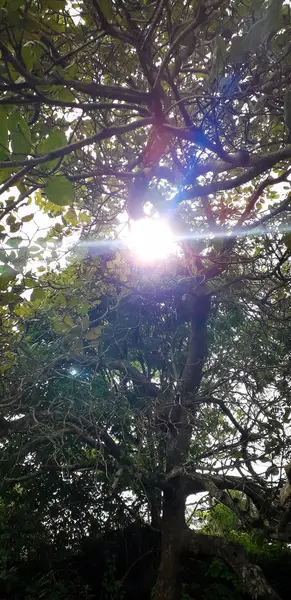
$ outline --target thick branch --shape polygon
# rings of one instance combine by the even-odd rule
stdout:
[[[219,557],[226,561],[242,580],[247,592],[255,599],[261,598],[265,600],[278,600],[280,598],[273,588],[269,585],[260,567],[251,563],[248,555],[246,551],[241,545],[217,536],[209,536],[189,530],[185,530],[182,535],[182,546],[184,551],[192,553],[196,555],[201,553],[205,555]]]
[[[124,103],[104,102],[81,102],[65,101],[45,98],[41,98],[37,96],[29,95],[25,95],[23,98],[15,97],[4,98],[0,99],[0,105],[33,105],[35,104],[45,106],[52,106],[77,109],[86,112],[98,110],[132,110],[138,112],[143,116],[151,116],[150,110],[135,104],[123,102]]]
[[[106,99],[121,100],[141,104],[149,104],[153,96],[148,92],[144,92],[137,90],[133,90],[127,87],[103,85],[92,82],[93,83],[86,83],[75,80],[63,80],[59,77],[46,78],[48,79],[42,79],[34,77],[33,84],[41,89],[36,91],[41,91],[43,87],[60,86],[81,92],[94,98],[101,97]],[[10,91],[20,92],[27,89],[31,89],[31,83],[27,82],[15,83],[9,83],[9,85],[0,84],[0,91],[12,93]]]
[[[197,295],[192,294],[192,304],[191,309],[192,313],[188,352],[186,363],[181,378],[181,394],[187,396],[191,394],[190,402],[194,399],[194,395],[199,388],[201,380],[203,366],[206,358],[207,350],[207,321],[210,309],[210,297],[207,293],[203,292],[203,285],[197,288]],[[191,301],[191,295],[188,294],[189,301]]]
[[[90,144],[104,140],[114,136],[118,136],[148,125],[152,124],[152,118],[145,118],[143,119],[138,119],[128,124],[119,126],[113,126],[72,144],[53,151],[34,159],[22,161],[0,161],[0,169],[14,168],[26,166],[32,169],[33,168],[38,165],[67,155]]]
[[[133,382],[142,387],[149,396],[153,398],[157,398],[161,396],[162,392],[157,385],[151,382],[137,369],[129,362],[124,360],[106,360],[106,366],[111,369],[120,371],[129,377]]]
[[[276,164],[270,165],[262,162],[260,166],[253,167],[238,176],[228,180],[223,180],[204,185],[197,185],[188,190],[181,191],[171,200],[171,204],[174,208],[182,202],[186,200],[193,199],[198,197],[216,193],[216,192],[224,190],[230,190],[238,187],[254,179]],[[291,158],[291,146],[289,150]]]

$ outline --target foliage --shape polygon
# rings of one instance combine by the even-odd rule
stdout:
[[[178,573],[181,556],[201,553],[223,565],[221,579],[239,580],[237,593],[276,598],[263,573],[250,562],[249,553],[273,547],[275,553],[290,541],[291,454],[290,429],[290,112],[290,6],[286,0],[181,1],[89,0],[0,0],[0,240],[1,417],[1,501],[2,571],[13,585],[14,565],[42,554],[52,568],[29,595],[49,594],[54,572],[51,553],[62,558],[80,548],[81,539],[123,529],[131,523],[146,523],[163,532],[160,561],[154,592],[156,600],[177,600],[184,591]],[[177,235],[177,252],[164,261],[142,266],[118,238],[124,226],[145,215],[165,218]],[[185,500],[200,493],[191,520],[200,532],[185,526]],[[116,576],[109,593],[120,594],[120,579]],[[225,594],[226,581],[221,581],[215,597]],[[201,524],[201,513],[210,510],[206,527]]]

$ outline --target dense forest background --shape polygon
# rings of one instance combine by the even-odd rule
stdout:
[[[291,346],[290,258],[291,254],[291,12],[289,0],[0,0],[0,375],[0,597],[9,600],[114,600],[285,599],[290,598],[291,484],[291,407],[290,384]],[[165,224],[174,237],[174,248],[166,254],[163,233]],[[141,228],[134,245],[128,243],[139,222]],[[143,258],[137,252],[143,240]]]

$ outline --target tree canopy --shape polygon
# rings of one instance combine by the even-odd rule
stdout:
[[[81,540],[135,524],[161,533],[161,545],[152,595],[155,600],[176,600],[187,597],[181,570],[183,557],[201,555],[223,560],[240,581],[243,597],[279,599],[279,591],[248,551],[252,542],[281,550],[291,539],[290,271],[291,47],[291,12],[288,0],[158,0],[0,0],[0,271],[1,401],[0,405],[1,473],[0,535],[8,542],[4,570],[16,560],[29,560],[42,553],[79,550]],[[122,231],[140,218],[165,220],[176,236],[176,250],[165,259],[142,264],[127,247]]]

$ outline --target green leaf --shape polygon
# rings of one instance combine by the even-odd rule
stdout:
[[[79,220],[83,223],[89,224],[91,221],[91,217],[87,214],[83,212],[79,214]]]
[[[30,298],[31,302],[39,301],[40,300],[44,299],[45,295],[45,290],[42,288],[35,288],[32,293]]]
[[[71,79],[75,79],[77,75],[78,70],[78,66],[76,62],[72,62],[65,70],[64,68],[64,78]]]
[[[24,300],[23,299],[23,298],[17,294],[16,294],[12,292],[8,292],[8,293],[2,295],[1,300],[1,305],[5,306],[6,305],[10,303],[18,303]]]
[[[224,68],[225,61],[226,55],[226,45],[224,39],[220,36],[216,36],[214,45],[212,65],[211,72],[209,78],[209,85],[223,72]]]
[[[97,327],[95,327],[91,329],[84,335],[84,337],[87,341],[94,340],[98,339],[100,337],[101,333],[101,328]]]
[[[17,271],[16,271],[11,267],[8,265],[2,265],[4,266],[0,266],[0,289],[4,291],[7,287],[7,285],[15,279],[17,275]]]
[[[8,125],[8,128],[10,132],[17,131],[17,127],[20,119],[21,119],[21,115],[18,109],[9,115],[9,117],[7,121]]]
[[[29,252],[31,253],[35,253],[40,251],[41,250],[40,246],[33,246],[29,247]]]
[[[243,55],[245,51],[245,42],[244,38],[240,37],[234,37],[232,40],[229,53],[229,58],[230,62],[235,64],[240,62]]]
[[[48,199],[55,204],[60,206],[64,206],[72,203],[74,199],[74,189],[72,183],[64,176],[55,176],[50,179],[49,183],[45,186],[45,192]]]
[[[113,12],[112,7],[111,0],[99,0],[99,6],[103,13],[105,17],[108,21],[112,19],[113,17]]]
[[[5,263],[9,262],[9,257],[8,255],[4,250],[0,249],[0,262]]]
[[[18,182],[17,182],[16,186],[20,193],[22,194],[26,194],[27,190],[28,190],[27,185],[26,187],[22,181]]]
[[[217,68],[219,72],[221,71],[224,65],[226,56],[226,45],[225,41],[221,36],[217,36],[216,41],[216,58],[217,64],[218,62]]]
[[[69,314],[66,314],[63,320],[64,324],[65,324],[69,327],[72,327],[73,325],[73,320],[72,316],[68,313]]]
[[[31,71],[34,64],[36,60],[36,57],[33,48],[30,43],[28,43],[22,47],[21,53],[22,59],[26,67],[27,71]]]
[[[16,130],[12,131],[11,138],[12,151],[16,154],[25,155],[29,154],[31,149],[31,137],[30,130],[28,125],[22,117],[20,117],[16,126]]]
[[[66,102],[73,102],[75,101],[75,97],[72,91],[69,89],[65,87],[64,87],[56,90],[56,95],[57,99]]]
[[[291,233],[287,233],[283,236],[283,240],[288,250],[291,251]]]
[[[15,170],[16,169],[10,169],[6,168],[8,169],[1,169],[0,172],[0,183],[2,183],[9,179],[9,178]],[[1,160],[5,160],[8,155],[9,154],[5,152],[5,155],[3,152],[3,155],[1,154],[2,150],[0,147],[0,154]],[[0,123],[0,127],[1,129],[1,125]],[[8,162],[7,164],[9,164]]]
[[[4,160],[9,156],[8,141],[8,131],[7,116],[5,111],[0,107],[0,160]]]
[[[86,316],[82,318],[82,330],[84,331],[88,329],[90,324],[90,321],[88,316]]]
[[[75,61],[62,70],[60,67],[56,67],[53,71],[55,71],[61,78],[69,80],[75,79],[77,74],[78,68],[78,67]]]
[[[17,222],[10,225],[10,232],[13,233],[17,233],[15,232],[19,231],[20,227],[21,227],[21,223],[19,222]]]
[[[29,214],[31,215],[27,215],[23,217],[22,218],[21,220],[24,224],[25,222],[29,222],[34,218],[34,214]]]
[[[24,0],[8,0],[6,3],[6,9],[8,13],[13,12],[15,12],[24,4]]]
[[[289,131],[290,133],[291,131],[291,90],[290,88],[286,90],[284,98],[284,118],[285,124]]]
[[[50,133],[48,137],[43,139],[37,147],[38,153],[46,154],[53,151],[58,149],[67,145],[67,139],[64,131],[60,130],[55,130]],[[59,159],[54,159],[49,161],[43,165],[41,165],[41,169],[51,168],[57,165]]]
[[[251,53],[255,52],[258,47],[263,41],[266,35],[266,24],[264,19],[261,19],[254,24],[249,31],[244,41],[244,49]]]
[[[281,22],[282,8],[283,0],[272,0],[268,8],[267,13],[265,19],[265,31],[267,35],[279,29]]]
[[[63,229],[62,225],[59,223],[55,223],[53,227],[53,231],[58,233],[62,233]]]
[[[38,146],[38,152],[45,154],[62,147],[65,147],[67,144],[67,139],[64,131],[60,130],[53,130],[48,136],[48,137],[43,139]]]
[[[15,309],[15,314],[18,316],[28,318],[26,317],[30,317],[33,311],[31,305],[27,302],[26,302],[22,304],[23,305],[17,307],[17,309]]]
[[[70,208],[66,213],[64,216],[64,218],[66,222],[66,224],[69,223],[73,225],[74,226],[76,226],[78,222],[78,218],[74,208]]]
[[[13,248],[17,248],[23,240],[23,238],[21,237],[13,237],[12,239],[11,237],[9,241],[7,241],[7,245],[8,245]]]
[[[57,12],[65,8],[66,4],[66,0],[46,0],[46,4],[48,8],[52,8],[51,9],[56,11]]]

